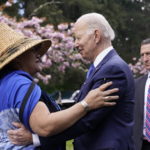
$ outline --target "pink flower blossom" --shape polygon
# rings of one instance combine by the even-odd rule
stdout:
[[[12,6],[12,2],[11,4],[8,0],[5,4],[5,6],[10,7]]]

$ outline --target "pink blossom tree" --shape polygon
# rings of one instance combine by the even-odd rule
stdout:
[[[135,78],[142,75],[146,74],[147,72],[142,63],[142,62],[141,58],[137,58],[135,57],[131,60],[133,60],[132,63],[129,63],[129,66],[131,69]]]

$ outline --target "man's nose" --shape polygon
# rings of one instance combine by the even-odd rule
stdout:
[[[77,50],[78,50],[79,46],[78,42],[76,41],[75,40],[74,49]]]
[[[79,44],[78,40],[76,38],[75,40],[74,44],[75,42],[75,46],[76,48]]]

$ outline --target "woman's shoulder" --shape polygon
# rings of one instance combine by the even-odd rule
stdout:
[[[3,79],[3,81],[4,81],[11,83],[15,83],[13,82],[20,84],[31,83],[33,80],[33,78],[27,73],[23,71],[19,70],[15,71],[13,71],[6,75]]]
[[[20,91],[23,90],[23,91],[28,89],[31,84],[33,81],[33,77],[27,73],[23,71],[19,70],[15,71],[13,71],[6,75],[1,81],[1,87],[2,85],[6,88],[7,86],[10,90],[10,88],[18,90],[17,89]],[[39,85],[35,84],[34,91],[41,91],[41,89]]]
[[[23,71],[19,70],[15,71],[13,71],[8,74],[3,78],[1,82],[6,86],[7,84],[10,88],[10,86],[15,87],[21,88],[22,87],[26,87],[30,86],[33,81],[33,77],[31,76],[27,73]],[[36,84],[35,86],[39,88],[41,88]]]

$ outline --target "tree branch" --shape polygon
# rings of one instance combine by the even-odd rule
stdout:
[[[37,8],[33,10],[33,11],[29,16],[29,18],[36,15],[38,11],[45,7],[45,6],[50,5],[57,4],[61,4],[62,2],[52,0],[51,2],[47,2],[43,4],[42,4]]]

